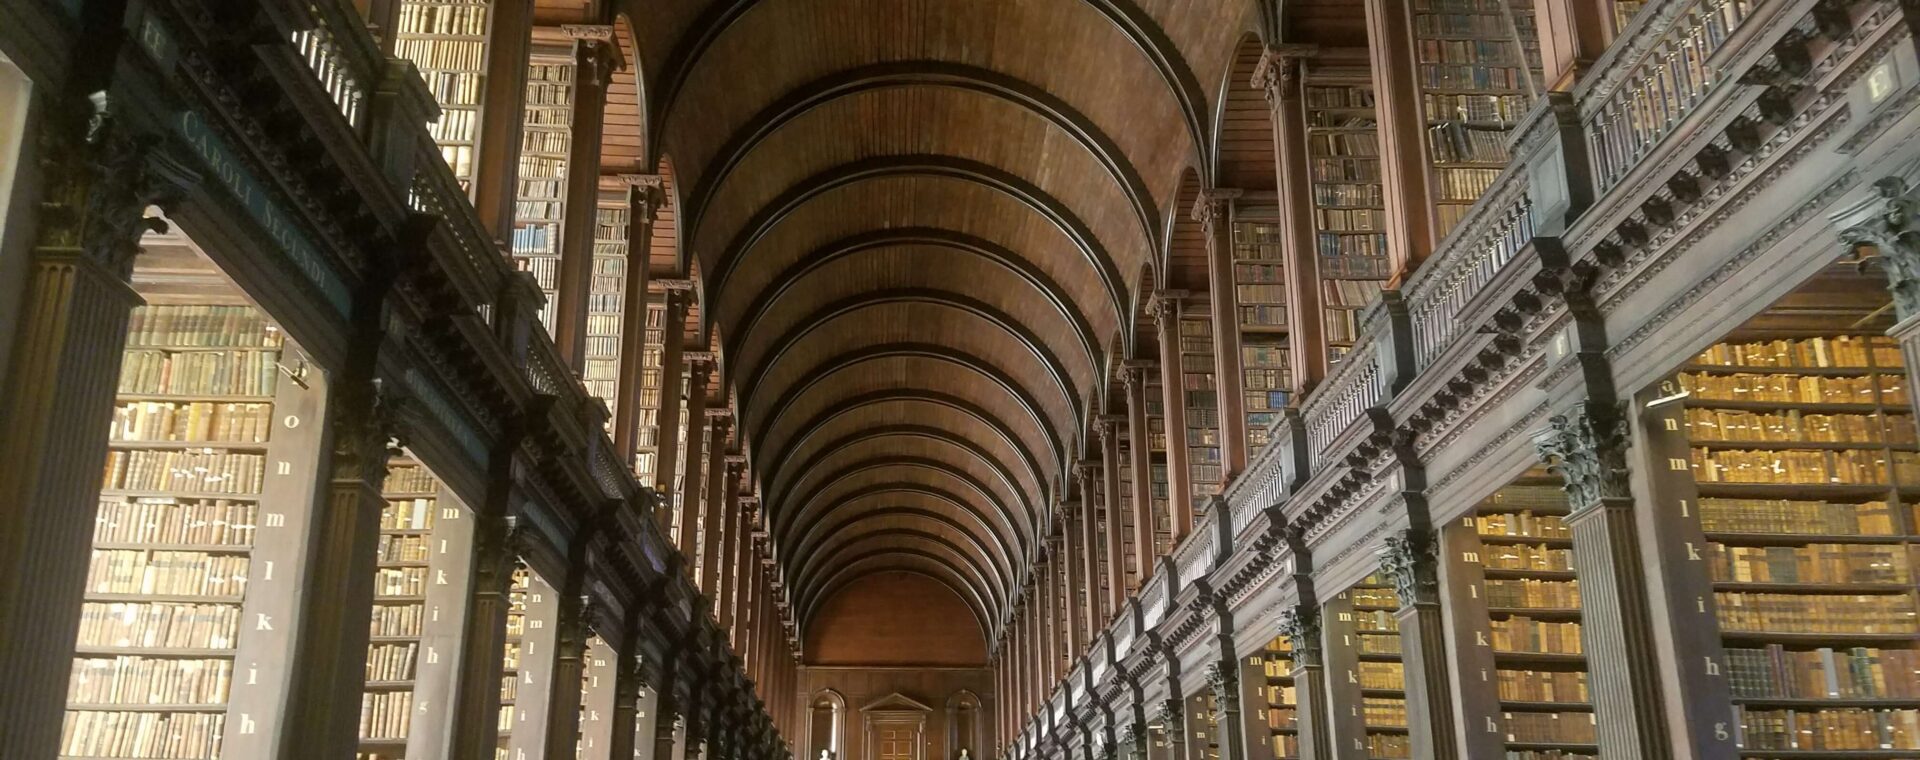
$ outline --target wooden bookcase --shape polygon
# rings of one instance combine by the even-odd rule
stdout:
[[[1396,593],[1380,575],[1373,574],[1326,602],[1326,657],[1335,757],[1345,760],[1368,758],[1400,759],[1411,757],[1400,636],[1396,614],[1400,604]]]
[[[1310,67],[1304,83],[1309,167],[1313,208],[1318,284],[1321,289],[1324,333],[1330,361],[1338,361],[1358,340],[1360,311],[1377,295],[1383,282],[1392,274],[1385,227],[1385,206],[1374,90],[1366,66],[1321,64]]]
[[[1235,322],[1240,333],[1242,374],[1248,457],[1255,457],[1270,443],[1271,427],[1287,404],[1292,381],[1288,351],[1287,294],[1285,255],[1278,223],[1278,209],[1272,206],[1252,207],[1236,203],[1231,233],[1234,285],[1238,311]]]
[[[1432,164],[1436,230],[1443,239],[1492,183],[1510,159],[1507,147],[1510,129],[1524,116],[1540,86],[1540,52],[1532,0],[1416,0],[1412,9],[1419,83],[1427,126],[1428,150]]]
[[[291,626],[269,624],[294,620],[300,592],[298,572],[255,572],[262,567],[299,568],[304,558],[320,445],[324,387],[297,347],[198,253],[151,237],[133,280],[147,302],[131,315],[108,448],[63,727],[60,757],[151,756],[190,758],[265,756],[273,750],[267,743],[282,716],[264,708],[284,700],[293,660]]]
[[[1151,506],[1154,519],[1154,557],[1168,556],[1173,548],[1173,529],[1170,498],[1170,483],[1167,471],[1167,438],[1165,429],[1164,396],[1157,372],[1149,372],[1146,389],[1149,441],[1149,457],[1152,480],[1150,484]]]
[[[546,299],[540,317],[550,333],[554,331],[554,312],[557,301],[556,285],[564,215],[568,157],[572,139],[575,63],[571,45],[536,44],[529,58],[521,149],[519,153],[514,226],[511,253],[517,268],[532,273]]]
[[[612,760],[609,755],[613,714],[616,699],[614,683],[618,655],[604,638],[596,634],[589,638],[585,655],[581,696],[580,734],[575,755],[582,760]]]
[[[610,412],[606,425],[610,433],[619,413],[618,385],[621,360],[621,337],[625,308],[625,286],[628,263],[628,236],[631,213],[622,195],[603,193],[596,211],[593,252],[593,273],[588,305],[586,349],[583,380],[589,393],[602,400]]]
[[[1127,565],[1124,569],[1124,576],[1129,597],[1137,592],[1142,582],[1132,562],[1137,553],[1134,487],[1134,474],[1131,436],[1125,425],[1120,425],[1117,434],[1119,438],[1117,453],[1119,464],[1118,479],[1121,526],[1119,535]]]
[[[665,304],[660,297],[650,294],[646,306],[646,328],[640,387],[640,397],[632,402],[639,406],[636,436],[636,456],[633,466],[640,482],[649,485],[654,483],[658,466],[659,412],[661,401],[663,371]]]
[[[1183,310],[1179,323],[1179,352],[1185,404],[1186,434],[1191,498],[1197,522],[1213,495],[1221,493],[1223,485],[1220,409],[1215,357],[1216,344],[1212,319],[1204,306],[1193,306]]]
[[[1295,760],[1300,757],[1298,730],[1297,700],[1292,672],[1293,668],[1292,645],[1285,637],[1277,637],[1266,646],[1262,653],[1264,681],[1260,691],[1263,698],[1264,722],[1267,728],[1267,738],[1274,760]]]
[[[1462,673],[1493,671],[1493,679],[1463,682],[1469,704],[1462,721],[1498,728],[1505,755],[1516,760],[1594,760],[1598,754],[1581,628],[1581,610],[1572,539],[1564,520],[1569,508],[1559,478],[1537,470],[1500,489],[1479,504],[1475,512],[1442,529],[1447,575],[1445,592],[1455,613],[1450,619],[1461,638],[1477,645],[1460,651]]]
[[[404,456],[391,462],[382,492],[387,502],[382,514],[378,572],[368,654],[367,689],[362,708],[359,757],[365,760],[436,757],[443,754],[448,712],[457,683],[457,653],[464,627],[473,534],[471,514],[445,491],[441,483],[419,461]]]
[[[1864,758],[1920,756],[1920,607],[1915,570],[1920,567],[1920,449],[1911,408],[1909,376],[1896,343],[1884,335],[1782,329],[1777,323],[1705,349],[1659,387],[1662,404],[1648,424],[1651,455],[1670,466],[1656,470],[1653,490],[1670,540],[1692,543],[1698,556],[1665,581],[1709,611],[1700,624],[1713,638],[1682,638],[1683,653],[1705,658],[1723,670],[1725,694],[1704,695],[1732,702],[1734,740],[1748,757]]]
[[[440,118],[428,128],[459,184],[471,193],[484,104],[484,84],[492,0],[402,0],[395,32],[395,54],[413,62],[442,110]]]

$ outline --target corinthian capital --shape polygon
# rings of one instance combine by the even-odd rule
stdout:
[[[1301,59],[1312,56],[1319,51],[1316,45],[1283,44],[1269,47],[1264,49],[1251,77],[1251,86],[1262,91],[1270,106],[1297,93],[1297,84],[1300,72]]]

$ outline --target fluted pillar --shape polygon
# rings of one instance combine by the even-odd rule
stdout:
[[[1161,356],[1159,364],[1163,399],[1163,413],[1166,442],[1168,497],[1173,543],[1177,546],[1194,527],[1194,510],[1188,459],[1186,409],[1181,357],[1179,325],[1185,293],[1181,291],[1161,291],[1154,294],[1153,307]]]
[[[1411,8],[1414,0],[1364,0],[1372,72],[1377,105],[1379,150],[1386,210],[1385,230],[1396,283],[1430,257],[1439,237],[1433,202],[1433,191],[1428,175],[1426,116],[1419,87]]]
[[[1284,275],[1287,287],[1288,345],[1294,397],[1301,399],[1327,375],[1328,365],[1313,214],[1314,206],[1301,71],[1305,57],[1318,51],[1315,47],[1302,45],[1268,46],[1255,70],[1252,84],[1266,96],[1272,122],[1280,216],[1278,226],[1285,259]]]
[[[1125,550],[1128,537],[1124,534],[1126,521],[1121,502],[1120,486],[1119,428],[1125,418],[1117,415],[1104,415],[1099,419],[1100,450],[1100,473],[1103,487],[1101,507],[1104,511],[1106,524],[1106,539],[1105,550],[1107,559],[1108,587],[1106,614],[1101,621],[1103,626],[1120,613],[1129,591],[1129,559]]]
[[[507,618],[511,606],[510,593],[518,556],[513,519],[503,516],[482,515],[477,519],[474,545],[473,576],[466,617],[467,625],[460,652],[461,674],[454,705],[453,750],[448,756],[462,758],[491,756],[497,743]]]
[[[1125,465],[1131,468],[1132,506],[1134,517],[1134,552],[1131,562],[1135,588],[1144,585],[1152,573],[1157,556],[1155,541],[1155,523],[1152,498],[1151,434],[1147,408],[1147,374],[1152,368],[1151,362],[1129,361],[1124,364],[1124,382],[1127,398],[1129,462]]]
[[[674,480],[680,464],[681,450],[678,433],[683,424],[682,399],[686,387],[683,372],[685,365],[684,346],[687,311],[690,297],[691,282],[686,280],[663,280],[664,300],[660,407],[657,416],[657,451],[654,489],[667,497],[667,507],[657,513],[662,535],[671,536],[673,496],[678,494],[679,486]]]
[[[1213,330],[1213,353],[1221,454],[1222,482],[1229,482],[1246,467],[1248,461],[1244,387],[1237,296],[1234,274],[1231,222],[1234,200],[1243,194],[1238,189],[1208,189],[1200,193],[1191,211],[1192,218],[1199,223],[1206,240],[1209,278],[1209,309]]]
[[[553,666],[549,678],[549,700],[544,728],[545,757],[557,759],[574,756],[581,723],[581,706],[580,693],[586,667],[591,606],[583,593],[580,577],[587,568],[577,563],[569,572],[568,589],[561,593],[554,640]]]
[[[597,222],[601,151],[608,86],[612,76],[622,65],[611,25],[567,25],[562,28],[575,39],[574,97],[565,186],[560,255],[556,280],[555,343],[561,358],[577,375],[585,372],[588,315],[594,267],[595,227]]]
[[[658,175],[621,175],[620,180],[626,187],[629,218],[626,270],[623,291],[620,367],[617,383],[616,421],[614,427],[615,449],[625,466],[634,467],[638,449],[642,407],[638,402],[642,392],[646,346],[649,262],[653,225],[660,209],[664,204],[663,179]]]
[[[1105,610],[1107,600],[1101,589],[1103,580],[1100,570],[1100,561],[1103,556],[1101,521],[1104,506],[1099,497],[1101,463],[1097,460],[1087,460],[1076,464],[1075,473],[1078,477],[1080,493],[1078,512],[1080,521],[1081,573],[1084,633],[1078,654],[1082,654],[1107,621]],[[1117,523],[1109,522],[1106,527],[1106,541],[1114,542]]]
[[[83,595],[111,417],[130,310],[141,301],[128,284],[138,239],[149,228],[143,214],[158,187],[146,167],[151,140],[133,135],[109,116],[91,142],[80,139],[93,112],[80,98],[52,101],[55,112],[41,120],[43,187],[40,218],[20,311],[0,408],[0,532],[0,657],[8,683],[0,692],[0,714],[8,716],[8,729],[0,735],[0,756],[51,757],[56,753],[79,621],[77,615],[48,613],[53,610],[79,610]]]
[[[679,526],[675,542],[687,566],[689,577],[698,570],[699,522],[704,509],[703,495],[706,477],[706,468],[717,463],[708,449],[707,392],[714,357],[707,351],[687,352],[686,421],[686,458],[679,487],[679,503],[675,509],[679,516]]]
[[[1061,542],[1063,553],[1059,572],[1064,578],[1064,591],[1060,594],[1059,605],[1065,619],[1066,635],[1063,642],[1064,659],[1070,662],[1086,649],[1090,618],[1086,613],[1086,603],[1092,595],[1087,588],[1090,575],[1086,571],[1085,559],[1090,555],[1089,545],[1085,541],[1086,525],[1090,524],[1090,516],[1081,512],[1073,501],[1059,505],[1059,511],[1064,515]]]
[[[475,149],[473,192],[474,205],[485,229],[499,241],[511,241],[515,218],[518,162],[524,128],[526,75],[532,44],[534,0],[502,0],[492,3],[487,45],[487,68],[482,87],[484,107]]]
[[[1401,641],[1407,720],[1413,757],[1440,760],[1458,760],[1460,756],[1455,738],[1455,722],[1445,628],[1439,593],[1436,538],[1427,528],[1413,527],[1388,536],[1380,557],[1382,573],[1392,578],[1399,600],[1398,621]]]
[[[607,755],[611,760],[631,760],[636,757],[636,745],[644,686],[641,668],[640,641],[638,615],[628,615],[625,640],[614,656],[614,700],[610,718],[610,734]]]

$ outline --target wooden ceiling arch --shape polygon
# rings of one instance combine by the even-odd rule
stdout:
[[[1239,0],[693,0],[658,8],[623,7],[635,22],[621,34],[629,46],[639,136],[616,143],[658,167],[672,153],[672,217],[656,229],[653,272],[698,282],[686,329],[722,363],[707,391],[738,400],[736,438],[760,464],[751,474],[802,628],[826,598],[872,574],[900,570],[931,576],[967,601],[989,641],[995,641],[1031,569],[1044,519],[1071,463],[1087,456],[1095,411],[1107,409],[1113,371],[1137,346],[1138,294],[1153,290],[1173,225],[1187,214],[1179,175],[1190,166],[1212,187],[1223,110],[1246,93],[1210,85],[1244,75],[1246,53],[1234,51],[1255,5]]]
[[[979,184],[1012,197],[1043,216],[1072,241],[1087,264],[1093,268],[1115,311],[1119,311],[1125,286],[1105,248],[1075,212],[1025,178],[1007,170],[981,162],[935,154],[899,156],[884,156],[842,164],[798,183],[767,205],[722,248],[709,275],[708,288],[723,294],[741,261],[780,221],[811,200],[840,187],[892,176],[920,176],[941,177]]]

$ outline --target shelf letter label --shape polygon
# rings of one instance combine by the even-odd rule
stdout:
[[[256,626],[256,631],[272,631],[271,619],[267,614],[257,613]]]
[[[1711,657],[1707,656],[1703,658],[1705,665],[1706,675],[1713,677],[1717,677],[1721,675],[1720,665]]]

